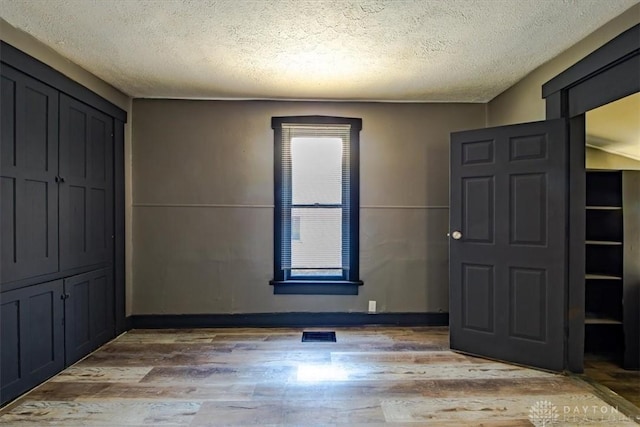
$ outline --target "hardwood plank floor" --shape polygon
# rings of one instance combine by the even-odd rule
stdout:
[[[584,369],[585,375],[623,397],[640,409],[640,371],[626,370],[620,367],[619,357],[612,357],[607,355],[585,354]]]
[[[605,401],[591,385],[575,376],[558,375],[464,355],[449,351],[448,328],[337,327],[337,343],[301,342],[301,329],[247,329],[133,330],[121,336],[1,410],[0,425],[129,426],[311,425],[386,426],[533,426],[552,419],[556,425],[593,425],[614,426],[637,425],[631,420],[640,414],[619,411],[616,399]]]

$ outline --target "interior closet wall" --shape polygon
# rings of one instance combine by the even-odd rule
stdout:
[[[640,338],[640,266],[637,261],[640,257],[640,171],[598,170],[586,170],[586,206],[585,295],[585,352],[594,353],[604,353],[628,369],[640,369],[640,356],[639,352]]]
[[[588,169],[624,170],[640,170],[640,161],[633,159],[606,152],[602,150],[589,147],[586,147],[586,160],[585,167]]]

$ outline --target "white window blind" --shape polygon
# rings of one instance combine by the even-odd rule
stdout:
[[[342,277],[349,268],[349,256],[350,170],[350,125],[305,125],[284,123],[282,127],[282,228],[282,244],[281,249],[282,269],[287,270],[289,277]],[[292,218],[295,218],[295,229],[292,233]]]

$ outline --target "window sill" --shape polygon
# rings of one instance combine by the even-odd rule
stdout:
[[[299,280],[275,281],[273,280],[269,282],[274,288],[274,294],[289,294],[312,295],[358,295],[358,288],[363,285],[363,281],[353,281],[333,280],[329,281]]]

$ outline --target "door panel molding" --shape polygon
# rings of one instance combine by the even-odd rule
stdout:
[[[494,244],[495,204],[495,185],[493,176],[477,176],[479,177],[462,178],[462,229],[464,229],[464,241],[485,244]]]
[[[60,187],[60,268],[64,270],[113,260],[113,156],[113,118],[63,94],[60,97],[60,160],[59,173],[64,179]]]
[[[493,333],[495,312],[494,307],[494,271],[493,266],[477,264],[464,263],[461,265],[462,271],[462,327],[465,329]]]
[[[516,267],[512,266],[509,270],[510,275],[509,282],[509,292],[510,302],[509,306],[514,309],[510,311],[509,326],[509,334],[511,337],[528,339],[544,343],[547,338],[547,308],[546,304],[547,286],[547,275],[545,269],[538,269],[527,267]],[[537,306],[539,310],[533,310],[527,311],[527,306]],[[529,316],[521,316],[520,313],[528,312]]]
[[[1,128],[2,162],[0,169],[2,184],[2,202],[3,208],[1,213],[2,239],[1,255],[2,265],[0,282],[4,283],[58,271],[58,188],[56,181],[58,150],[58,92],[46,85],[13,68],[2,67],[2,124]]]
[[[65,306],[65,318],[70,320],[65,323],[65,363],[70,365],[109,340],[114,337],[114,293],[112,276],[110,267],[70,277],[64,280]]]
[[[64,338],[62,321],[63,317],[63,301],[60,297],[63,290],[62,279],[30,287],[2,293],[0,315],[0,333],[2,337],[0,376],[1,374],[0,405],[57,373],[64,368]]]
[[[522,174],[510,174],[509,191],[510,196],[509,217],[509,230],[510,234],[509,243],[513,245],[547,246],[547,191],[547,175],[543,173],[524,173]],[[541,204],[533,205],[528,202],[531,198],[541,200]]]
[[[480,141],[469,143],[464,143],[462,146],[462,164],[465,165],[478,164],[493,163],[494,159],[494,140],[488,140],[486,141]]]

